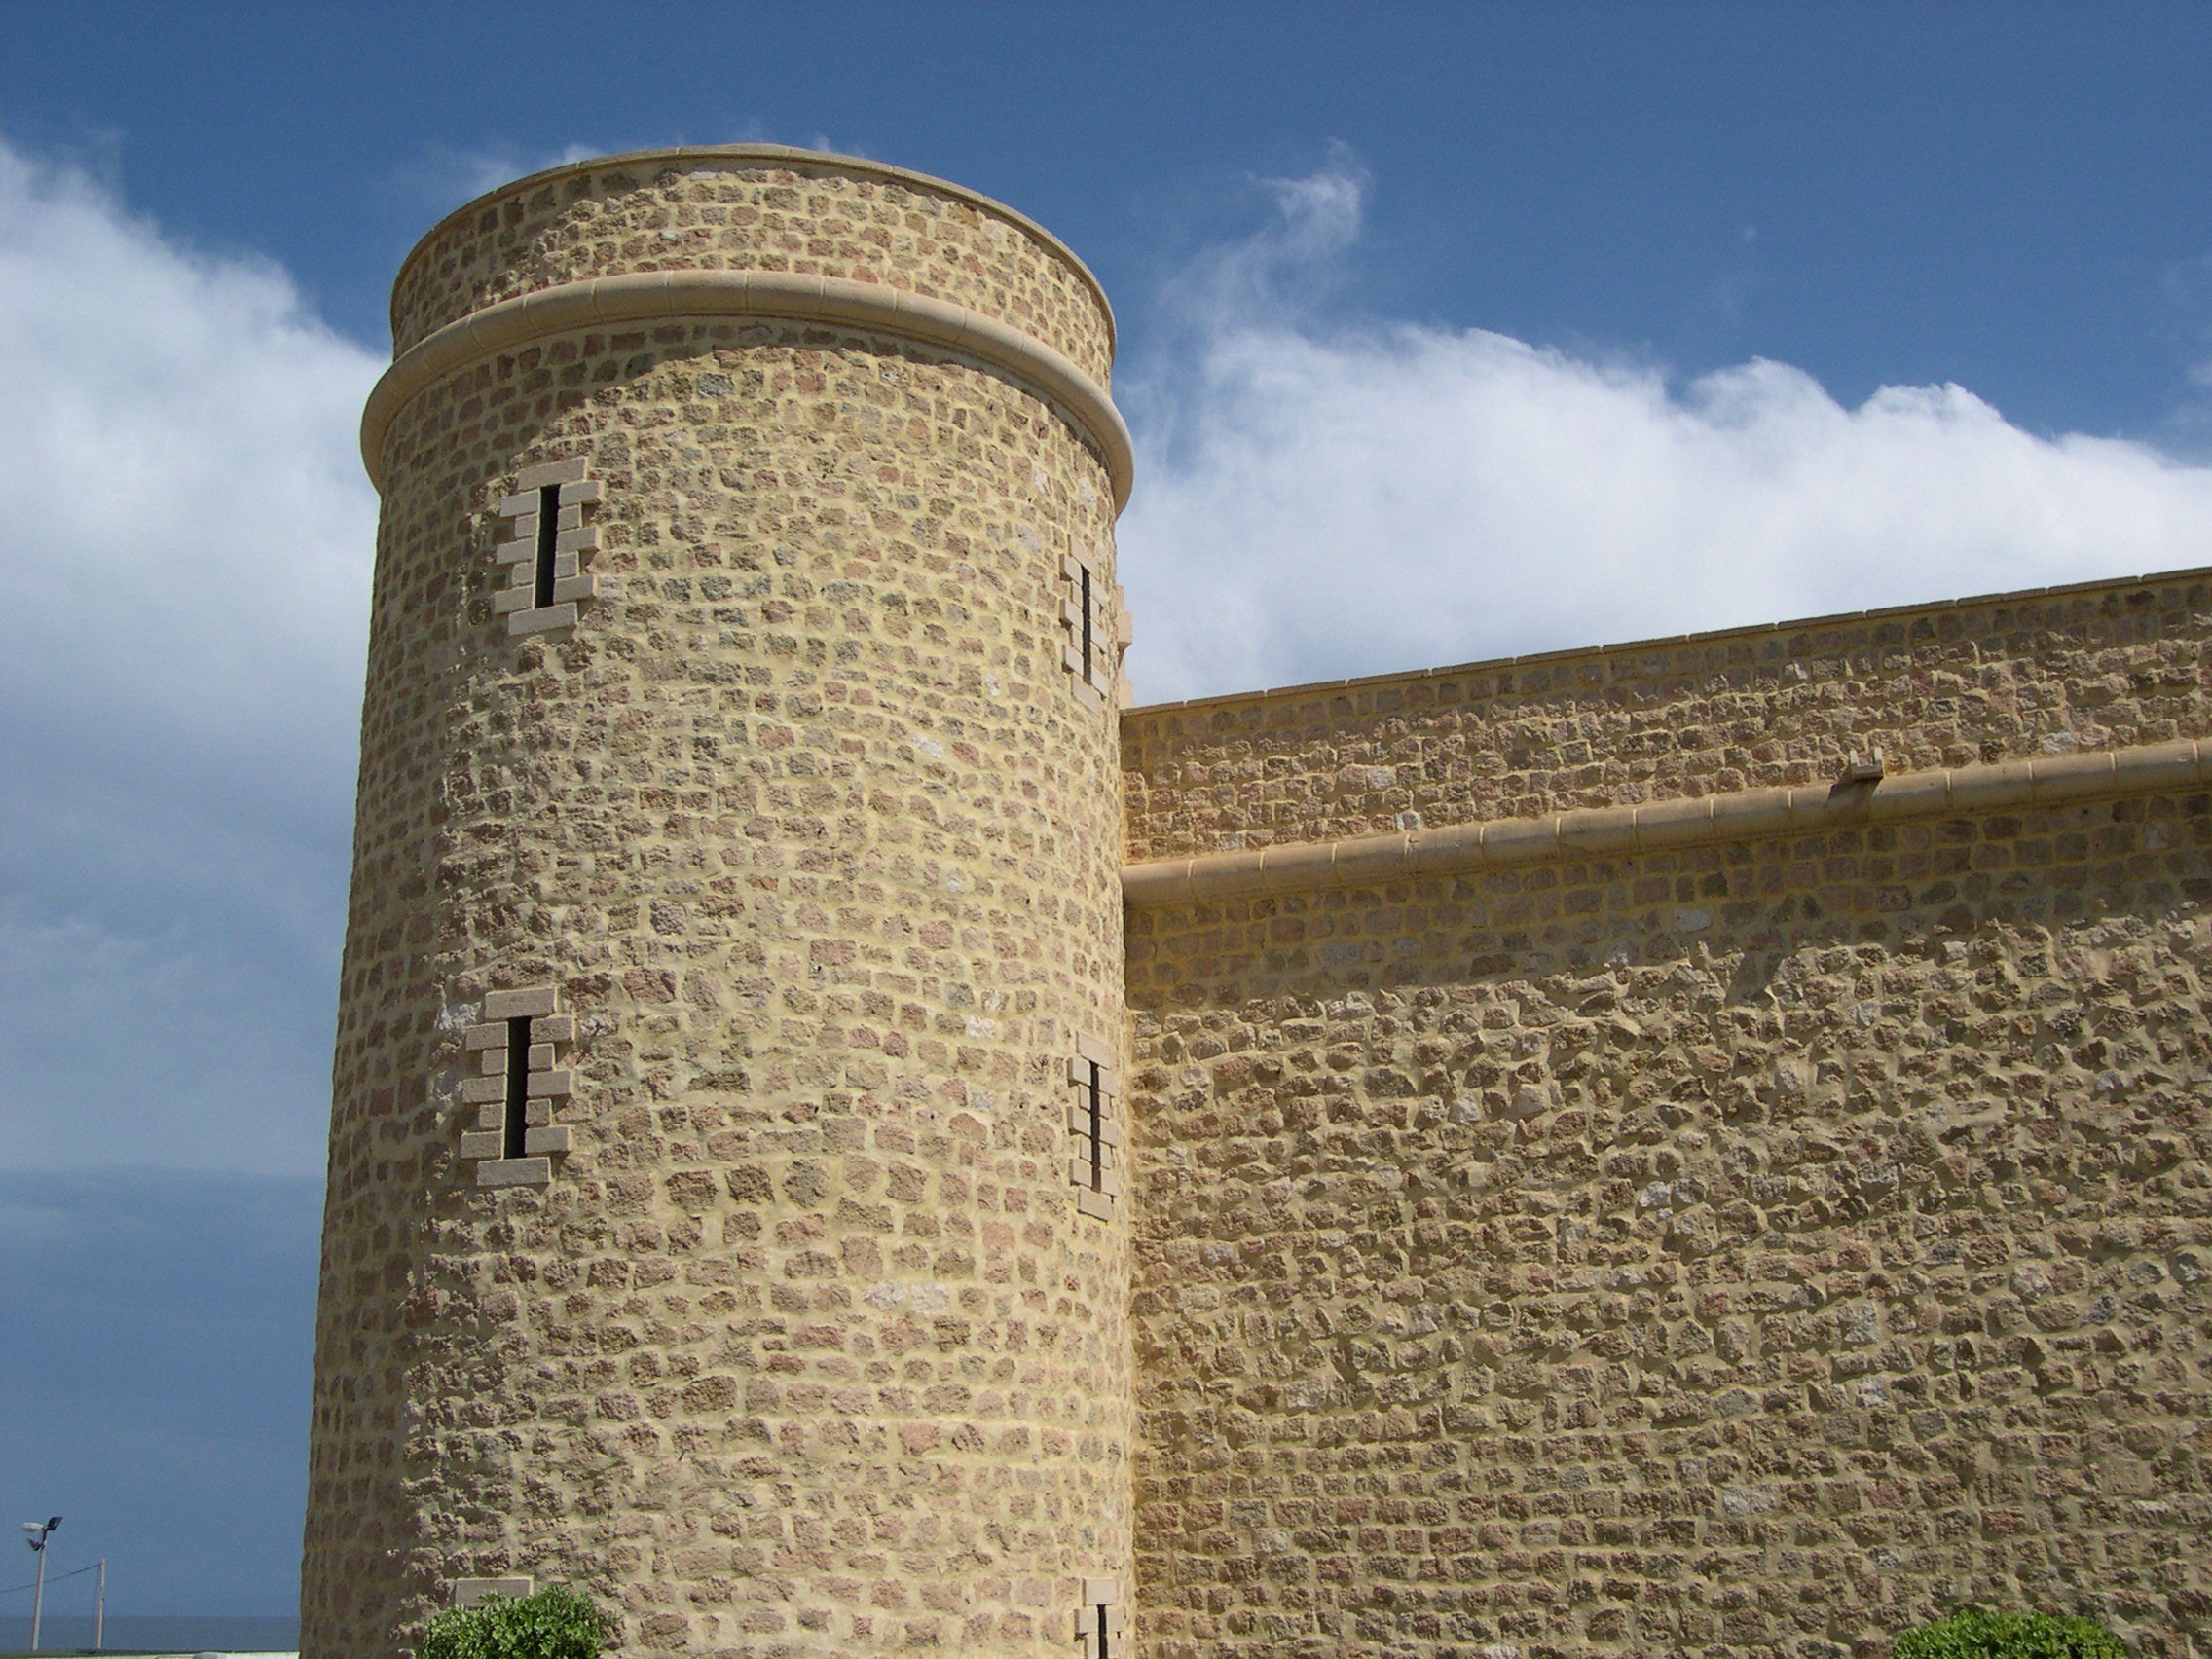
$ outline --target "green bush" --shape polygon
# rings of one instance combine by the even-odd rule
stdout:
[[[1893,1659],[2127,1659],[2121,1641],[2093,1619],[2078,1617],[2055,1617],[2034,1613],[2006,1614],[1969,1608],[1906,1631],[1896,1641]]]
[[[547,1587],[522,1599],[493,1597],[469,1606],[448,1608],[432,1617],[418,1650],[419,1659],[599,1659],[604,1643],[614,1634],[614,1621],[583,1595],[561,1587]]]

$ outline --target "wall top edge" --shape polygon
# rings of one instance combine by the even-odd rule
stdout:
[[[2196,566],[2161,572],[2095,578],[2075,583],[2028,588],[1673,635],[1484,659],[1421,669],[1391,671],[1369,676],[1312,682],[1132,706],[1124,712],[1124,721],[1145,716],[1226,707],[1392,685],[1405,685],[1522,668],[1559,664],[1660,648],[1772,637],[1882,620],[1940,615],[2059,597],[2212,581],[2212,566]]]
[[[1117,323],[1111,303],[1093,271],[1061,239],[1028,215],[976,190],[937,176],[866,158],[770,143],[662,147],[626,151],[559,164],[522,176],[476,197],[448,212],[413,245],[394,276],[390,322],[397,338],[396,298],[411,269],[450,228],[495,203],[567,177],[597,170],[651,164],[749,160],[779,163],[863,176],[923,189],[962,201],[1014,224],[1072,269],[1093,296],[1105,325],[1109,355],[1117,343]]]

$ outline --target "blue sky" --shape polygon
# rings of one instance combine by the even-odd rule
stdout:
[[[125,1612],[284,1612],[294,1596],[319,1161],[374,504],[351,449],[351,421],[384,357],[387,285],[414,238],[474,191],[571,153],[748,138],[840,148],[951,177],[1012,203],[1061,234],[1099,273],[1123,320],[1117,391],[1140,439],[1139,488],[1121,534],[1140,695],[1174,696],[2212,561],[2212,9],[2197,5],[893,6],[12,4],[0,13],[0,1494],[25,1516],[64,1513],[55,1567],[107,1553]]]
[[[1958,381],[2034,429],[2140,430],[2164,419],[2202,338],[2206,297],[2186,292],[2212,225],[2212,153],[2203,142],[2212,15],[2190,5],[1577,5],[892,6],[15,5],[0,9],[0,108],[16,143],[85,156],[175,237],[280,260],[335,327],[374,342],[391,269],[455,185],[563,152],[753,137],[833,145],[956,178],[1024,207],[1075,243],[1128,311],[1175,258],[1251,213],[1249,177],[1302,175],[1342,142],[1375,174],[1366,266],[1394,315],[1496,329],[1524,340],[1635,345],[1689,372],[1763,354],[1800,366],[1854,404],[1880,385]]]

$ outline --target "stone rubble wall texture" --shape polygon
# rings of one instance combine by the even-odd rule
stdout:
[[[1055,411],[979,359],[848,326],[680,317],[548,336],[445,376],[387,433],[351,914],[342,991],[304,1595],[306,1659],[388,1659],[460,1586],[571,1582],[619,1611],[623,1654],[1076,1656],[1106,1641],[1121,1659],[1883,1659],[1896,1630],[1964,1600],[2099,1613],[2156,1659],[2212,1655],[2212,794],[2195,788],[1219,903],[1122,905],[1116,871],[1133,862],[1829,780],[1877,748],[1893,773],[2208,736],[2212,575],[2180,573],[1127,712],[1084,709],[1064,665],[1067,555],[1112,561],[1112,481]],[[554,169],[454,214],[405,267],[393,308],[400,348],[500,299],[602,275],[686,267],[821,273],[953,300],[1021,328],[1104,378],[1112,323],[1089,276],[1042,231],[961,191],[870,164],[761,148],[664,153]],[[548,1186],[474,1184],[469,1036],[498,992],[557,988],[565,1139]],[[596,594],[571,627],[505,636],[496,510],[528,467],[588,463]],[[1124,1190],[1100,1220],[1077,1211],[1070,1062],[1102,1037],[1125,1088]]]
[[[2198,571],[2120,583],[2102,583],[1487,663],[1130,711],[1122,723],[1132,861],[1219,852],[1837,779],[1850,756],[1880,750],[1891,774],[2205,736],[2206,678],[2212,671],[2212,572]]]
[[[2157,1656],[2212,1653],[2212,797],[2193,792],[1490,871],[1480,875],[1130,911],[1141,1624],[1146,1659],[1500,1659],[1616,1654],[1880,1656],[1893,1633],[1963,1601],[2098,1612]],[[2177,604],[2158,626],[2050,628],[2047,651],[2015,634],[1994,679],[2015,685],[2053,665],[2032,707],[2095,707],[2097,741],[2204,730],[2197,652]],[[1409,754],[1418,748],[1403,702],[1223,731],[1210,753]],[[1828,716],[1928,763],[1965,740],[1833,701]],[[1547,701],[1547,720],[1633,733],[1596,695]],[[1569,777],[1631,779],[1652,764],[1632,736],[1626,762],[1594,746]],[[1682,684],[1750,718],[1754,698],[1717,671]],[[1325,775],[1301,809],[1349,830],[1364,802],[1329,796]],[[1569,788],[1530,761],[1512,801],[1561,804]],[[2140,587],[2068,602],[2084,618],[2126,614]],[[1178,711],[1133,715],[1136,753]],[[1579,682],[1604,687],[1621,665],[1584,657]],[[1902,647],[1859,672],[1907,679]]]
[[[930,179],[851,160],[757,145],[751,166],[731,166],[727,153],[709,150],[651,152],[557,167],[459,210],[424,240],[395,283],[391,319],[401,353],[437,329],[486,306],[557,285],[618,273],[692,270],[756,271],[848,278],[948,301],[999,319],[1060,351],[1103,383],[1113,355],[1113,316],[1094,276],[1054,238],[1018,214]]]
[[[1067,1641],[1085,1580],[1129,1581],[1131,1546],[1126,1221],[1079,1215],[1067,1166],[1068,1060],[1078,1032],[1122,1033],[1119,792],[1111,711],[1084,711],[1062,666],[1063,554],[1078,542],[1111,560],[1111,491],[1096,457],[1036,397],[977,361],[887,337],[770,321],[671,322],[560,336],[452,375],[408,405],[388,439],[336,1076],[304,1593],[304,1649],[317,1659],[388,1659],[465,1578],[573,1583],[620,1613],[624,1653],[1034,1655]],[[462,1046],[490,992],[545,983],[575,1022],[559,1120],[573,1137],[548,1187],[480,1188],[459,1152],[478,1109],[459,1097],[480,1060]],[[528,465],[588,459],[601,592],[572,628],[510,641],[494,608],[498,504]],[[718,164],[580,172],[599,219],[648,227],[732,197],[768,203],[817,191],[883,203],[890,187],[734,153]],[[978,219],[922,192],[913,240],[887,219],[876,276],[960,269],[940,225]],[[984,276],[1021,294],[1078,294],[1050,247],[1009,223]],[[634,240],[581,240],[561,274],[628,269]],[[417,269],[459,270],[476,258],[472,218],[434,243]],[[1103,321],[1070,303],[1065,326],[1102,362]]]

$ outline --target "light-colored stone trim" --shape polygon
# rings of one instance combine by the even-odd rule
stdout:
[[[574,1016],[558,1013],[558,986],[540,985],[489,992],[482,1001],[481,1021],[462,1030],[462,1052],[477,1055],[478,1074],[462,1079],[459,1092],[461,1101],[477,1109],[459,1140],[458,1160],[473,1164],[478,1187],[547,1186],[552,1180],[552,1157],[571,1151],[571,1128],[551,1123],[554,1107],[574,1094],[573,1072],[557,1065],[558,1050],[574,1042],[577,1032]],[[525,1059],[523,1157],[506,1158],[506,1092],[511,1032],[507,1020],[526,1017],[533,1021]]]
[[[1133,446],[1126,426],[1104,387],[1057,350],[994,318],[949,302],[844,278],[764,272],[701,270],[619,275],[554,286],[486,307],[437,330],[396,360],[372,389],[361,423],[361,453],[371,481],[383,488],[385,438],[405,404],[438,381],[482,358],[550,335],[669,318],[755,317],[836,325],[882,333],[966,353],[998,368],[1055,406],[1097,451],[1108,472],[1117,510],[1125,504],[1133,479]]]
[[[1069,638],[1063,647],[1063,666],[1070,675],[1079,703],[1091,713],[1101,712],[1109,699],[1127,702],[1127,681],[1119,671],[1130,638],[1128,615],[1121,588],[1105,584],[1101,562],[1093,555],[1074,550],[1062,559],[1062,571],[1068,585],[1061,617]]]
[[[1037,221],[992,198],[951,181],[869,159],[775,144],[750,143],[719,146],[678,146],[624,152],[565,163],[512,180],[452,210],[415,244],[394,277],[391,318],[395,334],[398,326],[397,296],[404,291],[412,269],[449,231],[480,214],[488,204],[579,174],[652,166],[760,162],[876,179],[951,198],[998,217],[1018,228],[1075,273],[1099,308],[1110,352],[1115,343],[1117,323],[1111,304],[1096,275],[1064,241]]]
[[[1068,1170],[1079,1211],[1097,1220],[1109,1220],[1123,1189],[1122,1174],[1121,1082],[1115,1048],[1102,1038],[1080,1032],[1075,1039],[1075,1053],[1068,1058],[1068,1078],[1076,1096],[1067,1109],[1067,1127],[1071,1138]],[[1089,1104],[1090,1089],[1096,1086],[1100,1108],[1094,1148]]]
[[[1117,1582],[1110,1580],[1085,1579],[1081,1587],[1082,1602],[1075,1614],[1075,1637],[1081,1644],[1084,1659],[1111,1659],[1121,1648],[1126,1633],[1126,1616]]]
[[[1755,790],[1627,806],[1572,810],[1550,815],[1130,865],[1121,870],[1125,901],[1139,907],[1460,874],[1567,858],[1619,856],[1731,840],[1813,833],[1855,826],[2182,789],[2212,782],[2212,738],[1905,774],[1879,780]]]
[[[514,638],[576,624],[579,603],[599,597],[604,590],[600,576],[581,570],[581,559],[600,548],[600,529],[582,525],[583,512],[601,499],[602,483],[587,479],[588,461],[582,457],[526,466],[516,475],[515,492],[497,502],[494,514],[506,522],[491,552],[494,562],[507,569],[507,585],[492,594],[493,614],[505,616],[505,633]],[[555,519],[549,602],[535,606],[544,495],[554,491]]]

